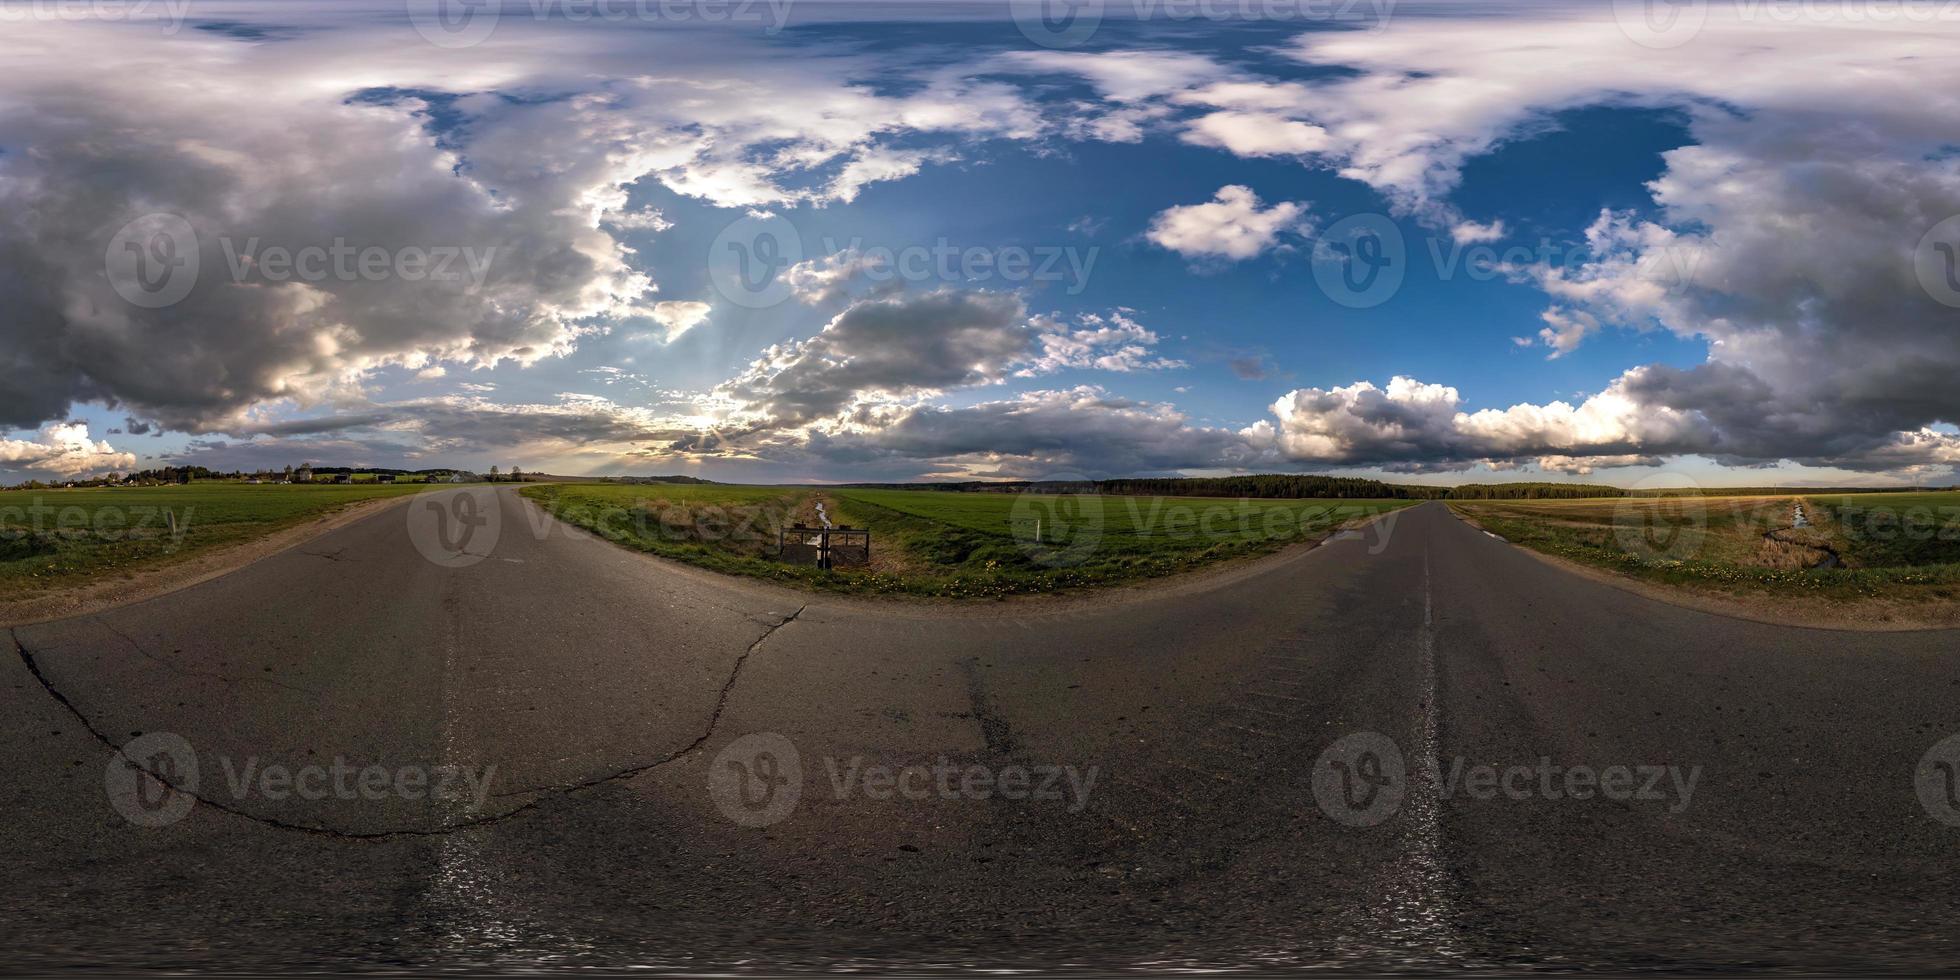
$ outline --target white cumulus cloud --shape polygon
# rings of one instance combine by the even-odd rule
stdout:
[[[1212,201],[1199,204],[1173,206],[1155,216],[1145,236],[1153,243],[1190,258],[1238,261],[1253,258],[1275,247],[1284,233],[1301,231],[1306,217],[1306,204],[1297,202],[1277,202],[1267,208],[1249,186],[1227,185],[1220,188]]]

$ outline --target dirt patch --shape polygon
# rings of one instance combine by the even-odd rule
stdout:
[[[870,559],[865,567],[869,572],[899,576],[920,576],[930,574],[933,570],[929,565],[906,552],[892,534],[880,535],[874,533],[872,537]],[[821,521],[816,519],[815,505],[821,501],[836,526],[865,527],[863,522],[852,517],[847,509],[837,499],[817,492],[804,504],[808,509],[808,520],[800,510],[797,519],[813,526],[821,526]]]
[[[94,581],[72,588],[18,599],[0,600],[0,627],[20,626],[93,613],[171,593],[214,579],[313,539],[325,533],[413,499],[415,494],[362,501],[251,541],[216,550],[203,552],[172,563],[145,569],[111,579]]]

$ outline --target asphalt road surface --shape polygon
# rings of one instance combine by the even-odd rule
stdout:
[[[1365,533],[1190,581],[1082,600],[961,607],[837,600],[727,579],[634,554],[553,522],[508,490],[464,489],[412,501],[200,586],[104,614],[16,629],[0,666],[1,967],[429,969],[586,967],[703,970],[1025,967],[1160,968],[1933,970],[1960,963],[1960,810],[1952,806],[1960,727],[1960,635],[1787,629],[1680,609],[1564,573],[1425,504]]]

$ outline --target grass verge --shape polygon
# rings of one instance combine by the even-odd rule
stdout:
[[[1269,553],[1292,542],[1317,539],[1345,524],[1417,502],[1400,500],[1245,500],[1225,499],[676,485],[581,484],[527,486],[522,492],[558,518],[625,546],[723,572],[838,593],[958,598],[997,598],[1115,584],[1185,572],[1226,559]],[[777,530],[789,524],[817,525],[816,506],[821,503],[833,522],[873,531],[872,564],[826,572],[777,560]]]
[[[156,487],[0,491],[0,585],[13,599],[109,577],[147,571],[274,533],[362,501],[411,494],[426,488],[410,485],[258,485],[216,482]]]
[[[1650,581],[1739,596],[1792,595],[1839,603],[1856,603],[1876,599],[1916,602],[1948,601],[1960,596],[1960,492],[1798,496],[1698,497],[1676,496],[1573,500],[1451,501],[1451,509],[1510,541],[1541,552]]]

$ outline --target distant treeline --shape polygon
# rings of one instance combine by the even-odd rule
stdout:
[[[1941,488],[1857,488],[1799,487],[1726,487],[1627,489],[1609,486],[1541,483],[1508,483],[1504,484],[1475,484],[1458,486],[1449,491],[1447,499],[1470,500],[1602,498],[1669,496],[1737,496],[1807,494],[1845,494],[1901,492]]]
[[[646,476],[602,477],[603,482],[638,484],[711,484],[716,482],[684,475],[655,475]]]
[[[1450,489],[1447,494],[1447,499],[1474,500],[1535,499],[1572,499],[1629,496],[1629,491],[1617,487],[1593,485],[1542,483],[1504,483],[1500,484],[1477,484],[1463,485]]]
[[[1208,478],[1139,478],[1096,481],[1097,491],[1111,494],[1161,496],[1210,496],[1240,498],[1315,498],[1442,499],[1450,494],[1448,488],[1390,484],[1369,479],[1308,475],[1275,474]]]

